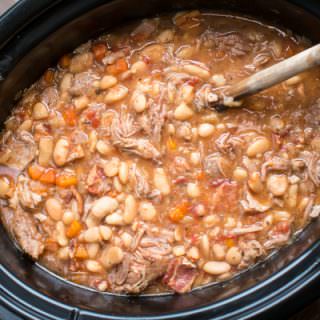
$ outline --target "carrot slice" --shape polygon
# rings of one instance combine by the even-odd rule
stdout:
[[[188,203],[184,202],[169,212],[169,217],[172,221],[176,223],[182,220],[187,213],[189,208],[189,207]]]
[[[65,121],[68,126],[75,126],[77,122],[77,115],[74,107],[72,106],[67,106],[67,107],[63,112],[63,117]]]
[[[174,151],[175,150],[177,149],[177,144],[170,136],[167,141],[167,144],[169,149]]]
[[[64,188],[72,186],[77,184],[77,177],[74,175],[66,174],[62,173],[56,177],[56,185]]]
[[[85,247],[84,246],[80,244],[77,248],[75,252],[75,257],[79,259],[88,259],[89,256],[87,251]]]
[[[66,234],[68,238],[73,238],[79,235],[82,229],[82,225],[81,224],[78,220],[74,220],[67,229]]]
[[[52,168],[50,168],[46,170],[45,171],[39,178],[39,181],[46,184],[55,184],[56,180],[56,173],[54,169]]]
[[[31,179],[35,180],[39,180],[41,176],[43,173],[44,169],[41,167],[37,165],[30,165],[28,168],[28,173]]]

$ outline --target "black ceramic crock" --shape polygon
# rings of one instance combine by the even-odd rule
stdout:
[[[100,293],[75,285],[56,276],[32,261],[18,250],[2,228],[0,234],[0,302],[3,308],[0,312],[4,320],[12,320],[15,314],[20,318],[49,320],[54,319],[83,320],[102,319],[247,319],[255,317],[261,319],[284,319],[307,303],[320,296],[320,220],[311,223],[292,243],[261,263],[230,281],[205,287],[183,295],[135,296],[120,296]],[[122,0],[109,1],[105,0],[21,0],[4,15],[0,19],[0,124],[6,119],[19,93],[35,81],[47,67],[56,63],[58,58],[87,40],[98,35],[104,31],[130,20],[154,15],[167,11],[197,8],[242,14],[291,29],[297,34],[306,36],[314,42],[320,42],[320,1],[242,0]]]

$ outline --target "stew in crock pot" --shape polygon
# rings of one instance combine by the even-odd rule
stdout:
[[[49,68],[37,83],[26,90],[5,125],[0,152],[0,189],[2,221],[22,249],[35,260],[69,280],[103,291],[129,293],[173,291],[183,293],[201,285],[226,279],[251,266],[274,250],[290,242],[294,234],[305,226],[310,219],[320,216],[320,96],[319,69],[292,78],[283,83],[243,101],[244,107],[219,113],[208,108],[230,84],[309,47],[310,43],[305,39],[249,19],[206,12],[192,11],[142,21],[118,30],[87,43],[61,58],[56,68]]]

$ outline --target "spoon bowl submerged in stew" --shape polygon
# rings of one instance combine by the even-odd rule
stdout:
[[[85,44],[61,58],[56,68],[49,68],[37,83],[26,90],[7,122],[2,136],[0,181],[1,215],[4,224],[22,249],[35,260],[69,280],[103,291],[122,293],[158,292],[173,291],[182,293],[207,283],[224,280],[251,266],[274,250],[290,242],[293,234],[319,215],[320,154],[319,113],[320,109],[319,70],[310,71],[244,100],[245,108],[218,113],[207,107],[231,84],[309,47],[308,40],[270,26],[243,18],[196,11],[190,11],[141,21],[109,33]]]

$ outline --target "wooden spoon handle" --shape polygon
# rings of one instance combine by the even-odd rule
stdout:
[[[294,76],[313,67],[320,65],[320,43],[291,57],[254,74],[233,85],[225,91],[225,95],[234,99],[240,99],[246,96],[259,92]]]

